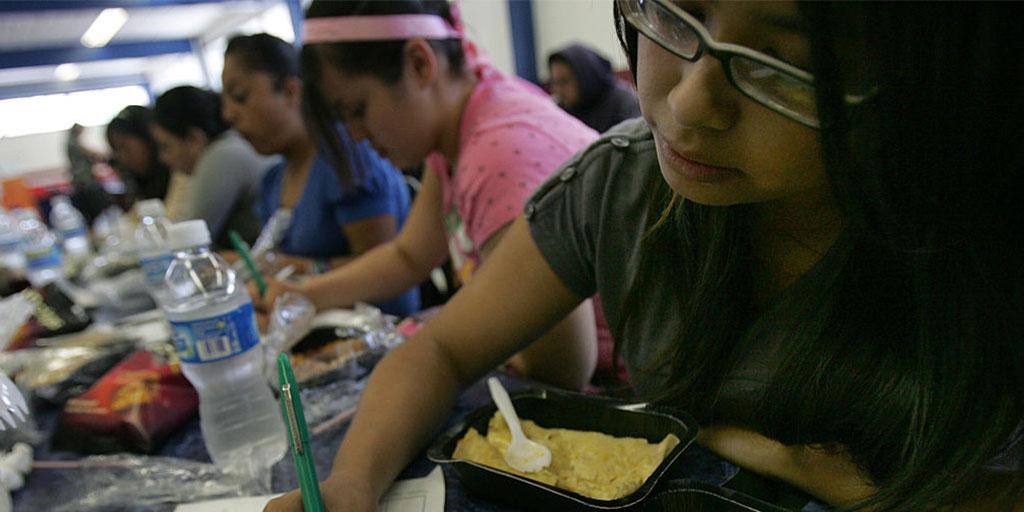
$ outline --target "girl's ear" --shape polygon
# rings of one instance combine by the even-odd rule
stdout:
[[[190,127],[183,139],[191,146],[200,148],[205,147],[209,141],[205,132],[201,129],[197,127]]]
[[[298,107],[301,105],[302,97],[302,79],[293,76],[285,78],[285,79],[281,87],[281,92],[284,96],[287,103],[290,107]]]
[[[434,82],[438,75],[439,61],[433,49],[427,41],[421,38],[414,38],[407,41],[403,50],[403,79],[410,79],[413,84],[423,87],[428,86]]]

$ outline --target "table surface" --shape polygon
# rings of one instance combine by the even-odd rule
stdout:
[[[81,469],[49,470],[36,469],[27,476],[25,487],[13,494],[14,510],[27,512],[48,509],[57,495],[72,500],[86,491],[81,476]],[[736,467],[693,444],[677,461],[666,478],[689,478],[715,484],[723,484],[738,472]],[[194,418],[170,437],[155,455],[210,462],[201,434],[198,418]],[[487,512],[515,510],[471,495],[451,468],[445,467],[445,509],[451,511]],[[347,423],[310,438],[318,474],[321,478],[328,474],[336,451],[347,428]],[[485,382],[481,380],[461,394],[445,428],[455,425],[469,412],[491,401]],[[272,485],[273,492],[287,491],[298,487],[294,466],[289,455],[272,467]],[[424,450],[399,478],[424,477],[435,465],[427,459]],[[36,460],[74,460],[82,458],[80,454],[52,451],[48,441],[36,449]],[[172,503],[149,506],[125,506],[90,510],[102,510],[106,512],[170,512],[176,507]],[[43,434],[52,434],[56,425],[57,410],[37,411],[37,421]],[[511,392],[529,387],[528,383],[510,376],[496,373]],[[811,504],[804,510],[823,510],[819,505]],[[105,471],[101,467],[87,471]]]

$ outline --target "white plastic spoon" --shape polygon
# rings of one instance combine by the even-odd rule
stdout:
[[[518,417],[509,396],[497,378],[491,377],[488,381],[488,385],[492,398],[505,419],[511,434],[511,443],[504,457],[507,464],[514,469],[527,473],[537,472],[551,464],[551,451],[545,446],[529,439],[524,434]]]

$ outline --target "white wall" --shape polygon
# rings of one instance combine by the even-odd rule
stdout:
[[[153,66],[145,73],[155,98],[167,90],[180,85],[191,85],[204,88],[208,85],[201,66],[197,58],[193,54],[166,55],[159,58],[159,65]],[[217,72],[219,78],[219,68]]]
[[[49,171],[55,169],[62,169],[66,170],[69,164],[67,159],[65,147],[67,132],[53,132],[0,139],[0,179],[21,175],[38,171]],[[92,126],[84,128],[83,137],[83,143],[89,148],[106,152],[110,150],[105,141],[105,126]]]
[[[626,60],[619,47],[614,31],[612,17],[612,0],[534,0],[533,5],[537,69],[542,81],[547,79],[547,54],[571,42],[580,41],[592,45],[608,57],[616,69],[627,68]],[[508,10],[507,0],[462,0],[461,7],[468,34],[487,54],[496,67],[509,74],[516,72]],[[22,137],[0,138],[0,177],[15,175],[41,170],[67,167],[63,146],[64,131]],[[176,85],[187,84],[206,86],[200,65],[191,54],[156,58],[145,72],[156,95]],[[277,10],[248,24],[245,31],[261,30],[285,32],[283,11]],[[106,147],[102,127],[87,127],[85,140],[90,146],[99,149]],[[216,59],[208,58],[214,80],[219,81],[220,70]]]
[[[614,69],[628,69],[628,62],[620,47],[615,33],[612,12],[613,0],[534,0],[533,7],[538,76],[546,81],[548,76],[547,63],[548,54],[574,42],[581,42],[592,46],[610,60]]]
[[[507,0],[463,0],[460,5],[467,34],[478,46],[485,51],[492,64],[500,70],[509,74],[515,74],[515,64],[510,27]]]

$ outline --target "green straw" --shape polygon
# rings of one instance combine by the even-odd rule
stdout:
[[[267,287],[266,281],[253,260],[246,244],[242,239],[238,232],[234,230],[229,230],[228,235],[232,244],[241,257],[253,278],[257,286],[260,296],[262,296],[266,293]]]

